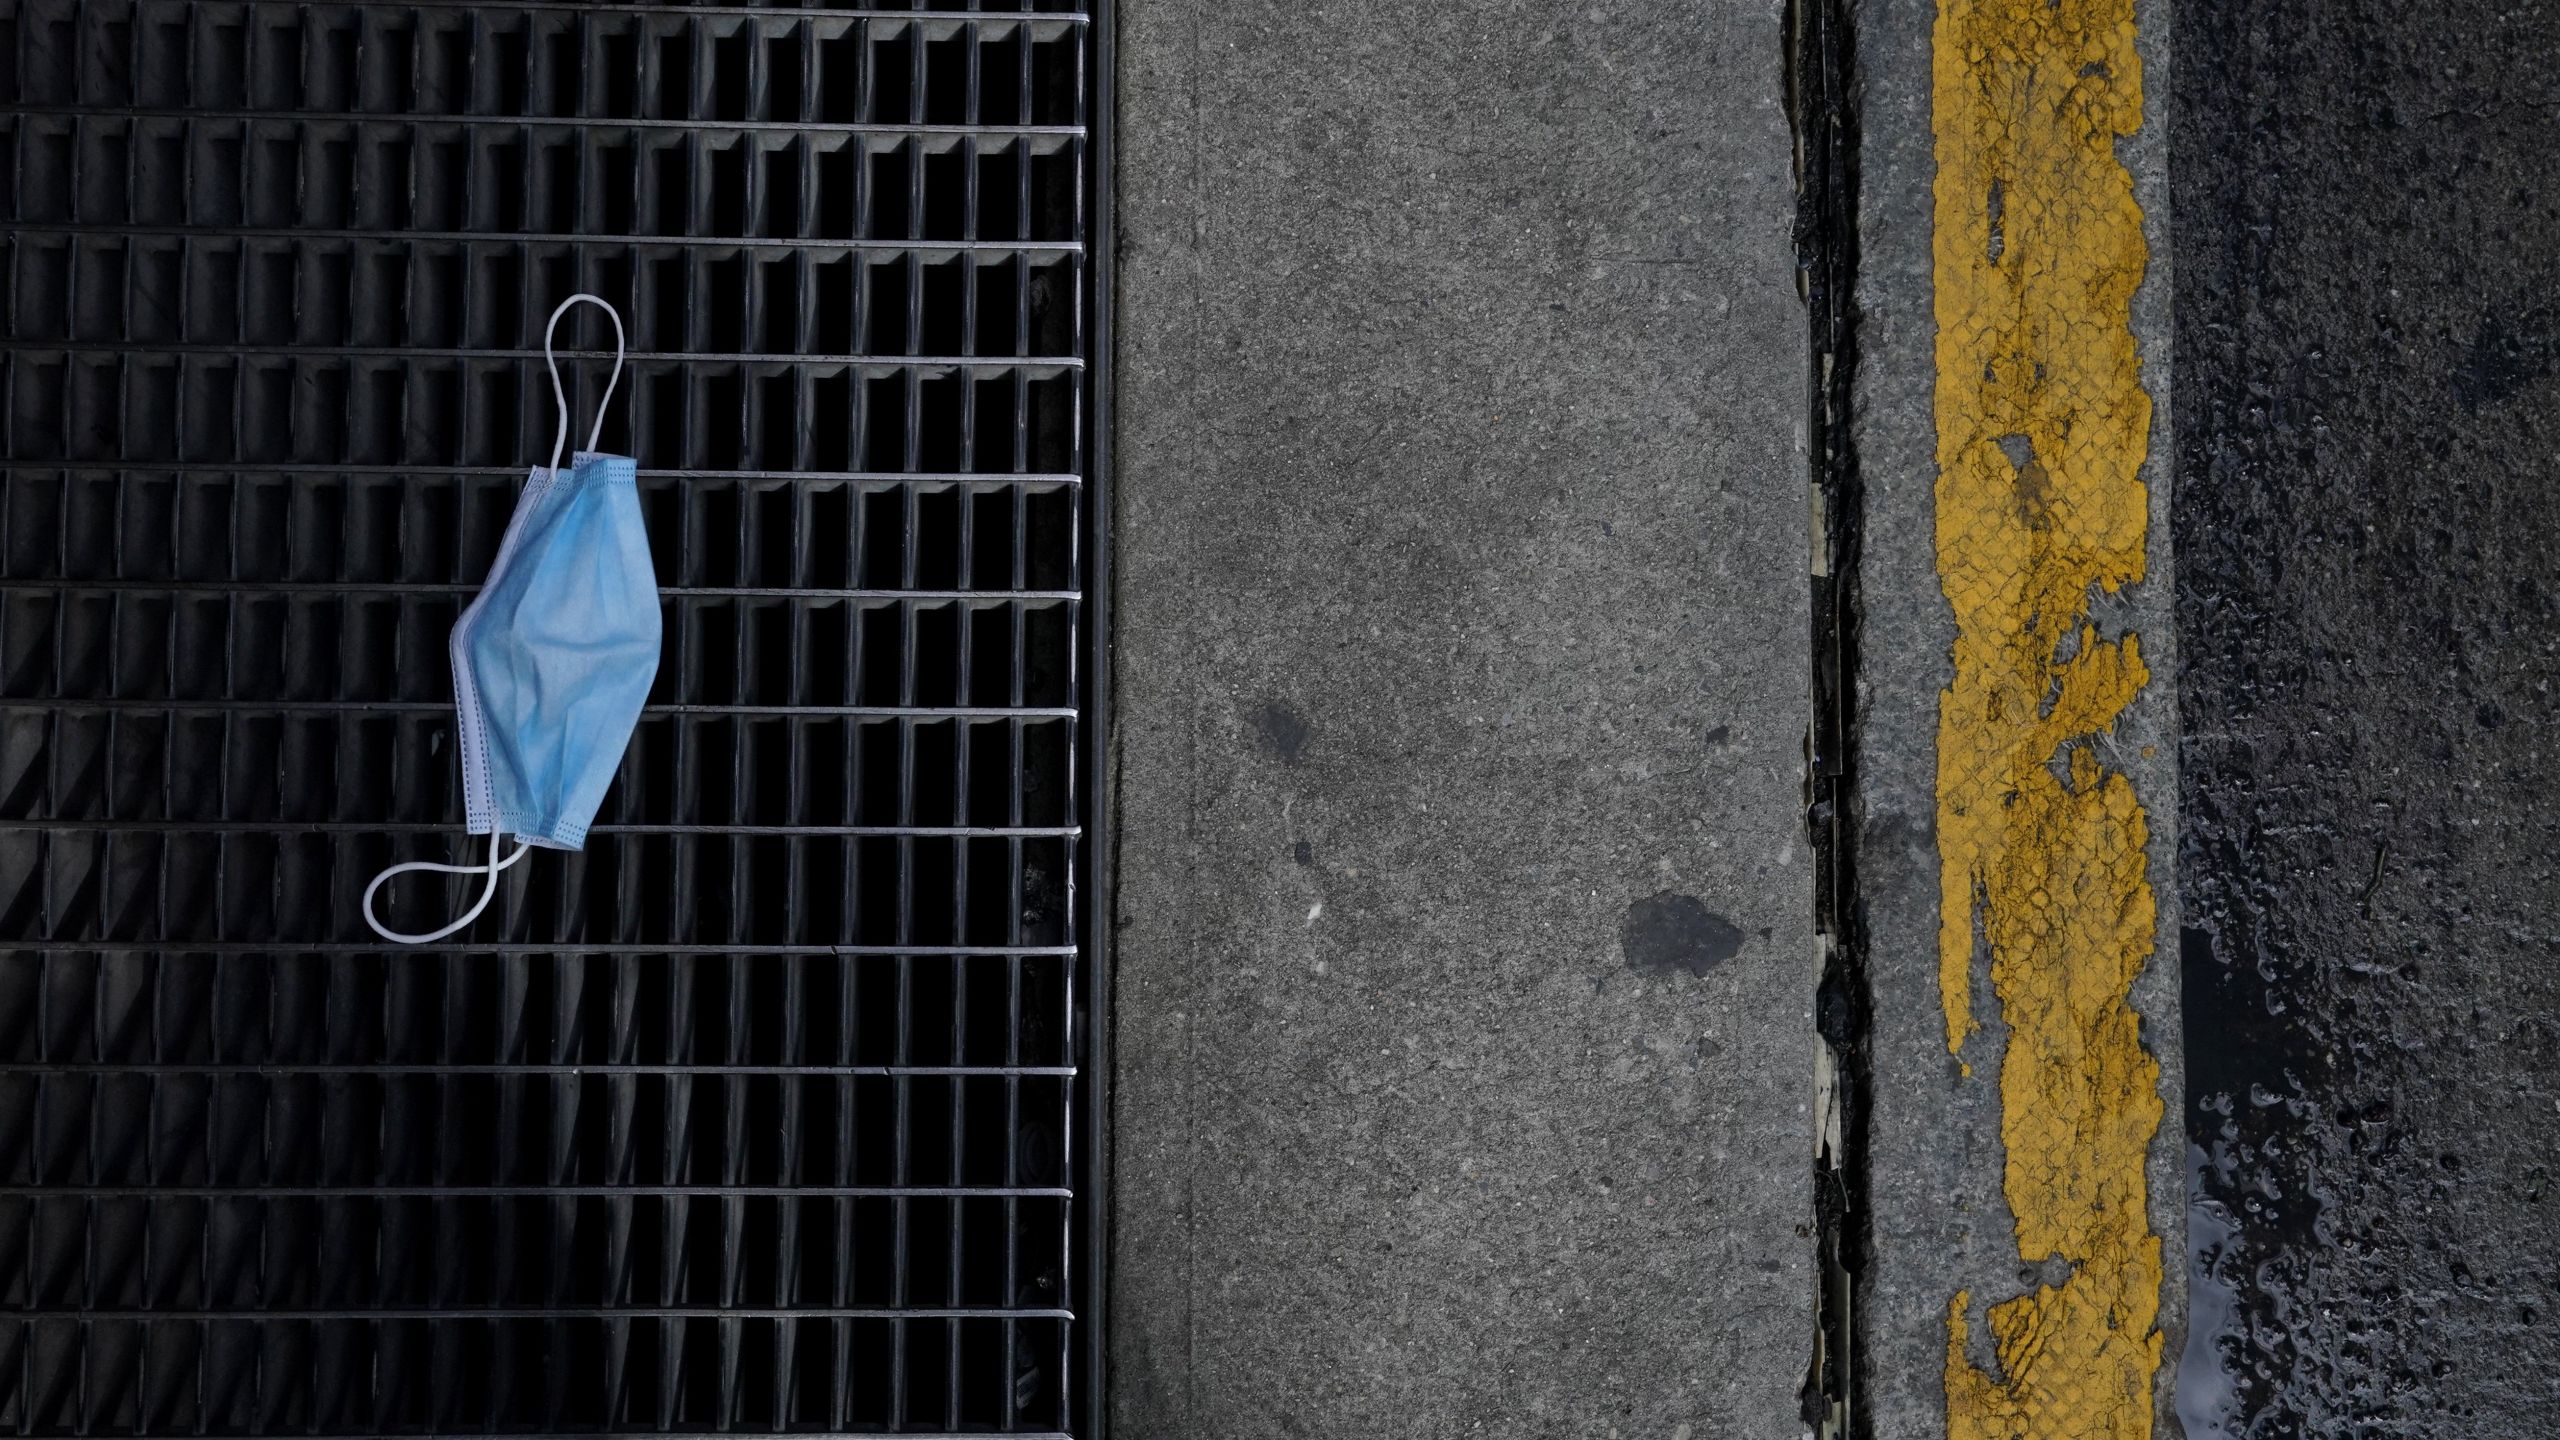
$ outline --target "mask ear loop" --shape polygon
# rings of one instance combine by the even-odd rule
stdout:
[[[560,418],[549,468],[556,482],[567,442],[571,418],[553,344],[554,335],[561,318],[572,308],[582,303],[591,304],[603,309],[612,322],[616,336],[616,352],[614,365],[598,407],[597,417],[584,450],[592,453],[600,441],[606,414],[626,358],[626,340],[620,315],[610,303],[592,294],[581,292],[566,298],[552,312],[545,330],[544,351]]]
[[[439,940],[468,926],[490,905],[496,892],[498,873],[519,861],[533,846],[521,839],[514,851],[501,860],[498,856],[503,837],[491,834],[490,860],[486,867],[423,861],[396,863],[375,875],[361,899],[363,914],[368,926],[385,939],[402,944],[420,944]],[[374,915],[374,896],[391,878],[405,872],[420,871],[455,874],[477,874],[485,871],[488,880],[478,900],[467,912],[438,930],[413,934],[393,931],[384,926]]]

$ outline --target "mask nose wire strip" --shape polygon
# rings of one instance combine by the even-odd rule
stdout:
[[[583,450],[593,453],[599,443],[611,396],[624,366],[627,346],[622,322],[618,312],[610,303],[595,295],[582,292],[567,297],[552,312],[545,330],[544,350],[560,418],[549,467],[556,480],[568,438],[571,418],[553,343],[557,326],[568,311],[581,303],[592,304],[602,309],[612,321],[616,336],[616,353],[613,369],[599,403],[596,421]]]
[[[533,846],[522,840],[502,861],[498,853],[505,837],[492,833],[489,862],[485,867],[424,861],[405,862],[388,867],[374,877],[364,893],[361,905],[366,923],[381,937],[400,944],[421,944],[441,939],[468,926],[487,908],[496,894],[498,873],[518,862]],[[487,875],[487,882],[477,902],[468,911],[438,930],[413,934],[389,930],[374,915],[374,897],[384,884],[399,874],[414,871]]]

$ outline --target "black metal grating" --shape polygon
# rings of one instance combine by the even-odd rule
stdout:
[[[1080,1431],[1093,1403],[1086,1122],[1091,971],[1080,945],[1088,710],[1093,22],[1034,3],[951,14],[780,6],[0,0],[0,212],[8,215],[0,629],[0,1428],[31,1435]],[[658,686],[587,849],[511,869],[493,911],[454,943],[407,951],[372,940],[357,901],[382,865],[464,850],[445,643],[554,427],[539,331],[553,301],[579,289],[622,306],[635,351],[603,448],[637,455],[667,628]],[[459,909],[462,885],[400,884],[384,918],[408,929]],[[592,404],[602,366],[574,374],[572,400]]]

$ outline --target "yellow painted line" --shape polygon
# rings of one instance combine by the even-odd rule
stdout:
[[[2146,865],[2147,818],[2128,778],[2105,767],[2095,746],[2147,680],[2137,637],[2101,638],[2089,621],[2091,594],[2136,582],[2145,572],[2147,496],[2139,478],[2151,415],[2130,325],[2130,304],[2148,259],[2130,178],[2113,148],[2142,122],[2133,0],[1940,0],[1933,35],[1938,568],[1956,620],[1953,679],[1941,698],[1937,791],[1942,880],[1940,978],[1949,1047],[1960,1055],[1974,1026],[1971,970],[1983,951],[2009,1040],[1998,1076],[2006,1194],[2022,1262],[2063,1268],[2059,1281],[1987,1306],[1991,1365],[1968,1357],[1970,1292],[1950,1298],[1945,1383],[1951,1440],[2146,1440],[2151,1434],[2162,1248],[2146,1217],[2145,1159],[2161,1117],[2156,1062],[2142,1047],[2128,989],[2154,949],[2155,908]]]

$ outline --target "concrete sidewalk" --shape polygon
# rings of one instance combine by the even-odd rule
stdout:
[[[1130,1438],[1415,1435],[1793,1437],[1811,1343],[1812,951],[1802,768],[1808,710],[1805,314],[1794,292],[1781,7],[1236,3],[1140,0],[1120,7],[1117,619],[1119,829],[1112,1378],[1116,1433]]]

